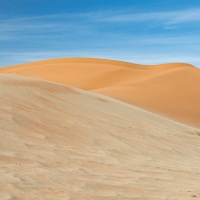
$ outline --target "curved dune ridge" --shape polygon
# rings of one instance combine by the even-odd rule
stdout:
[[[0,81],[0,171],[0,199],[40,200],[49,199],[58,199],[62,200],[73,199],[101,200],[108,199],[112,200],[117,199],[178,199],[185,200],[200,196],[199,184],[200,176],[199,159],[200,155],[199,136],[200,131],[196,129],[180,124],[114,99],[100,95],[66,86],[30,78],[12,75],[0,74]]]
[[[35,62],[11,67],[8,67],[0,69],[0,73],[16,74],[24,76],[33,77],[46,80],[53,82],[64,84],[102,94],[140,107],[150,111],[193,126],[200,127],[200,70],[192,65],[181,63],[164,64],[153,66],[146,66],[125,62],[100,59],[78,58],[67,58],[65,59],[58,59]]]

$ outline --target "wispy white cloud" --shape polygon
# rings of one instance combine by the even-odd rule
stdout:
[[[53,37],[57,36],[58,37],[62,37],[61,35],[59,36],[59,34],[72,35],[77,34],[86,35],[93,31],[93,33],[96,29],[96,25],[91,22],[89,25],[90,18],[89,16],[94,14],[90,13],[80,13],[74,14],[76,13],[72,14],[63,14],[47,15],[27,17],[20,18],[16,18],[4,20],[0,20],[0,36],[2,35],[6,35],[9,37],[4,37],[0,37],[0,40],[3,40],[3,38],[6,40],[9,38],[12,40],[15,39],[25,39],[32,36],[33,38],[40,37],[42,36],[40,35],[45,35],[49,38],[49,35],[54,35]]]
[[[5,24],[0,24],[0,32],[4,32],[21,31],[26,31],[30,30],[28,31],[34,30],[41,31],[41,29],[48,30],[46,29],[51,29],[55,28],[59,26],[59,24],[55,23],[46,23],[48,24],[43,23],[33,24],[35,23],[29,24],[31,23],[23,24],[7,24],[3,23]]]
[[[82,18],[89,18],[96,15],[101,15],[103,13],[105,14],[110,12],[106,11],[102,11],[104,12],[98,11],[95,12],[88,12],[70,13],[55,14],[43,15],[39,15],[24,17],[19,17],[7,19],[0,19],[0,23],[7,23],[18,22],[35,21],[52,20],[61,19],[65,19]]]
[[[200,21],[200,8],[158,12],[147,12],[137,13],[133,11],[125,11],[121,10],[115,11],[106,11],[79,13],[63,14],[36,16],[4,20],[0,20],[0,59],[1,61],[0,66],[3,66],[45,59],[60,57],[98,57],[123,60],[146,64],[152,64],[168,62],[187,62],[200,66],[200,59],[198,53],[200,49],[199,46],[200,41],[198,31],[192,35],[184,34],[177,32],[176,35],[167,35],[163,32],[159,33],[157,30],[140,35],[137,29],[133,34],[132,30],[125,28],[124,32],[121,26],[124,22],[131,23],[146,22],[150,24],[149,22],[155,22],[165,27],[172,28],[181,23],[194,22]],[[11,52],[17,47],[19,52]],[[192,53],[186,53],[190,48]],[[116,30],[115,24],[119,25]],[[49,49],[55,49],[50,52]],[[183,49],[189,49],[184,52]],[[164,51],[159,54],[160,50]],[[4,48],[2,44],[4,42]]]
[[[193,45],[194,48],[197,44],[200,44],[200,39],[198,35],[182,36],[178,35],[174,36],[164,36],[156,35],[152,35],[147,37],[142,36],[133,38],[131,40],[131,38],[127,41],[129,44],[146,45],[144,46],[151,45],[165,45],[166,47],[170,45],[170,46],[183,45]]]
[[[175,24],[187,22],[196,21],[200,21],[200,8],[189,8],[191,9],[179,10],[170,11],[154,12],[146,12],[138,13],[133,11],[133,12],[128,14],[125,12],[120,14],[116,14],[114,13],[110,15],[104,16],[100,17],[102,18],[97,18],[98,21],[107,22],[132,22],[151,21],[162,21],[167,24]]]
[[[54,14],[50,15],[45,15],[26,17],[8,19],[0,20],[0,32],[29,31],[51,30],[49,31],[58,30],[62,30],[68,28],[76,28],[78,24],[81,27],[86,26],[86,28],[93,28],[98,26],[98,22],[101,26],[103,22],[106,27],[108,22],[115,23],[125,22],[129,23],[146,22],[153,21],[164,25],[167,29],[175,28],[175,25],[182,23],[200,21],[200,8],[189,8],[191,9],[169,11],[155,12],[138,12],[133,10],[128,12],[123,10],[111,11],[110,10],[106,11],[87,12],[73,13]]]

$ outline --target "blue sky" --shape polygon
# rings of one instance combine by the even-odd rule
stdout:
[[[0,67],[44,59],[64,57],[89,57],[104,58],[127,61],[144,64],[154,64],[170,62],[186,62],[200,67],[200,0],[0,0]]]

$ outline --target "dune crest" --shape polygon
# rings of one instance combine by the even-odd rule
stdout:
[[[193,196],[200,197],[199,184],[200,177],[199,160],[200,155],[199,136],[199,130],[172,121],[130,105],[101,95],[53,83],[12,75],[0,74],[0,162],[1,167],[0,180],[0,199],[40,200],[47,199],[86,199],[90,200],[119,199],[176,199],[187,200]]]
[[[115,98],[120,100],[140,107],[150,111],[193,126],[200,127],[200,70],[192,65],[181,63],[164,64],[152,66],[146,66],[125,62],[100,59],[78,58],[70,58],[66,59],[57,59],[30,63],[11,67],[1,68],[0,73],[16,74],[29,77],[33,77],[67,85],[91,91]]]

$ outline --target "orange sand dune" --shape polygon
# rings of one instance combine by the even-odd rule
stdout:
[[[35,62],[11,67],[4,68],[0,69],[1,73],[17,74],[30,77],[34,77],[50,81],[64,84],[106,95],[129,103],[146,109],[148,110],[194,126],[200,127],[200,70],[192,65],[180,63],[165,64],[153,66],[148,66],[140,65],[124,62],[99,59],[86,59],[75,58],[71,59],[59,59]]]
[[[189,127],[172,121],[122,102],[101,95],[35,79],[5,74],[0,74],[0,200],[73,200],[113,200],[118,199],[131,200],[135,199],[142,200],[176,200],[200,199],[200,147],[199,142],[200,130]]]

